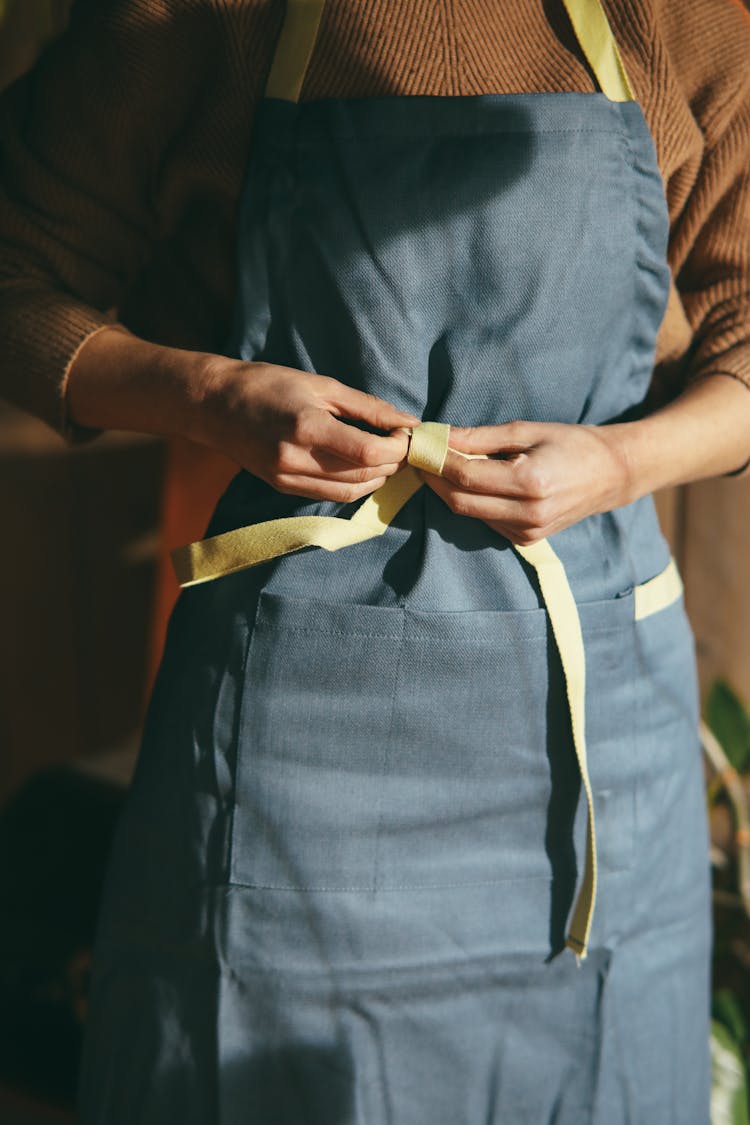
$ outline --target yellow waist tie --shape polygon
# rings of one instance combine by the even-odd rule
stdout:
[[[350,519],[321,516],[296,516],[261,522],[175,549],[171,554],[180,585],[187,588],[313,545],[332,551],[382,535],[400,509],[423,484],[415,468],[441,475],[448,449],[450,425],[429,421],[411,429],[407,465],[367,498]],[[593,795],[588,771],[585,730],[585,654],[578,610],[562,562],[546,538],[526,546],[512,544],[519,555],[535,568],[564,673],[574,747],[586,796],[588,815],[584,873],[566,941],[580,963],[586,956],[596,894],[597,863]],[[672,602],[682,591],[681,581],[672,561],[662,574],[636,588],[635,618],[642,618]]]

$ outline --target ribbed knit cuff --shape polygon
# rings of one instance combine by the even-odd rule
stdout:
[[[111,321],[107,322],[94,328],[81,339],[68,360],[63,373],[60,388],[60,416],[59,425],[60,433],[68,444],[74,445],[83,444],[92,440],[103,432],[100,428],[85,427],[74,421],[70,416],[68,408],[67,395],[69,383],[69,374],[80,351],[91,338],[111,326]]]
[[[81,426],[68,417],[65,395],[68,376],[74,358],[83,344],[91,335],[112,323],[111,316],[57,291],[33,289],[19,286],[18,290],[0,302],[0,336],[4,349],[1,393],[7,400],[43,421],[61,436],[68,445],[76,445],[91,441],[104,431]]]

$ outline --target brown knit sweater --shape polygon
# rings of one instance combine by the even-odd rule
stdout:
[[[91,435],[65,421],[63,387],[74,353],[89,334],[114,317],[153,342],[218,351],[227,329],[234,286],[234,226],[256,103],[263,93],[285,0],[76,0],[68,32],[45,52],[36,68],[0,97],[0,144],[3,192],[0,198],[0,394],[46,421],[73,442]],[[604,0],[629,75],[654,137],[671,215],[670,264],[680,298],[671,302],[660,333],[654,382],[657,398],[673,393],[694,375],[727,372],[750,386],[750,17],[738,0]],[[300,99],[596,90],[559,0],[328,0]]]

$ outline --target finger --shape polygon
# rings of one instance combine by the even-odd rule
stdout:
[[[549,525],[554,518],[553,505],[542,500],[484,495],[459,488],[444,478],[417,470],[424,482],[436,492],[455,513],[485,520],[492,520],[525,530],[543,528]]]
[[[520,528],[516,525],[508,525],[498,521],[484,520],[485,524],[493,531],[507,539],[514,545],[529,545],[554,533],[555,528],[545,529],[538,529]]]
[[[282,474],[277,477],[273,487],[284,493],[312,499],[330,500],[343,503],[348,503],[370,494],[383,484],[388,479],[384,476],[377,477],[365,483],[342,483],[304,475]]]
[[[551,534],[561,526],[565,525],[565,520],[559,520],[549,526],[537,526],[534,521],[527,518],[520,520],[516,518],[517,512],[512,512],[512,518],[505,520],[479,517],[495,533],[518,545],[527,545],[537,541]],[[437,492],[444,487],[439,483],[441,479],[426,473],[426,482],[433,488],[433,483],[438,486],[433,489]],[[443,496],[447,503],[448,497]]]
[[[335,418],[326,412],[321,412],[315,440],[311,445],[332,453],[351,464],[375,466],[403,461],[407,454],[409,438],[405,431],[398,431],[392,435],[384,436],[370,434]]]
[[[528,448],[542,438],[544,427],[549,424],[523,421],[513,421],[502,424],[471,427],[450,427],[449,445],[464,452],[473,453],[517,452]]]
[[[327,396],[329,405],[349,417],[363,420],[380,429],[389,430],[403,425],[412,426],[419,424],[420,420],[416,415],[398,409],[381,398],[339,382],[332,379],[332,386]]]
[[[443,467],[441,479],[448,481],[462,489],[490,496],[505,496],[517,498],[535,495],[544,482],[537,480],[539,473],[530,466],[530,459],[524,454],[512,460],[493,459],[477,454],[465,456],[449,448]]]
[[[318,476],[343,482],[364,482],[378,477],[391,475],[403,467],[403,462],[396,461],[374,466],[354,466],[348,461],[329,453],[314,449],[308,450],[294,444],[288,443],[280,445],[276,465],[277,472],[294,475]]]

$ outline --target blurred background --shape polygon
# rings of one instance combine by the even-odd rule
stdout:
[[[168,616],[178,592],[168,550],[202,536],[216,500],[238,467],[191,443],[113,432],[73,449],[40,422],[0,402],[0,621],[0,1001],[0,1125],[72,1122],[77,1065],[86,1008],[87,976],[99,894],[113,827],[134,766],[145,709],[161,653]],[[660,518],[685,582],[688,612],[695,632],[705,719],[707,801],[711,810],[715,911],[713,1060],[716,1099],[711,1123],[747,1123],[748,1025],[750,1021],[750,822],[746,809],[750,761],[750,480],[719,479],[665,492],[657,497]],[[41,49],[66,26],[71,0],[0,0],[0,89],[35,63]]]

